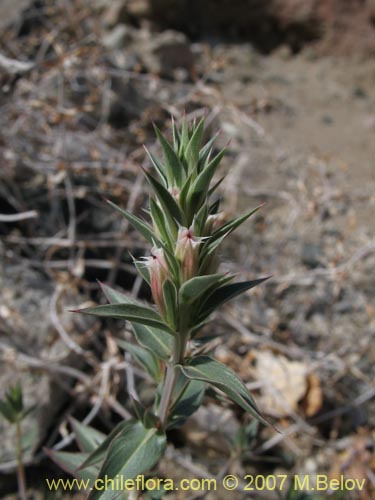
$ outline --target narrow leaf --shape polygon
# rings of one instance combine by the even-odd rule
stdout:
[[[197,411],[201,404],[206,390],[206,383],[199,380],[191,380],[186,378],[180,370],[179,382],[181,386],[178,394],[171,409],[171,415],[169,418],[169,422],[168,429],[175,428],[182,425],[188,417]]]
[[[165,435],[158,432],[156,428],[150,429],[146,429],[140,422],[133,424],[131,432],[121,433],[113,440],[99,474],[98,479],[106,480],[122,476],[127,479],[133,479],[138,475],[146,472],[158,462],[164,452],[166,445],[166,440]],[[104,491],[92,490],[88,498],[90,500],[113,500],[114,491],[109,487]]]
[[[218,167],[220,162],[224,155],[227,149],[222,149],[217,155],[202,171],[191,185],[187,199],[187,203],[189,207],[190,213],[195,212],[199,209],[206,195],[209,188],[210,183]]]
[[[167,168],[167,176],[171,187],[175,186],[173,185],[181,186],[185,176],[185,171],[183,166],[179,158],[169,143],[165,138],[158,127],[154,124],[154,128],[158,139],[162,147]]]
[[[105,440],[106,436],[102,433],[91,427],[83,424],[72,417],[69,419],[76,437],[77,442],[81,451],[87,453],[91,453]]]
[[[208,316],[215,309],[224,303],[242,293],[260,284],[270,278],[271,276],[266,277],[250,281],[235,283],[223,286],[213,292],[201,306],[201,311],[200,318],[202,319]]]
[[[182,303],[189,304],[198,299],[209,289],[216,283],[219,283],[225,276],[221,274],[210,274],[212,275],[200,276],[192,278],[184,283],[181,287],[179,291],[179,298]]]
[[[153,188],[161,204],[165,211],[169,214],[170,218],[175,220],[182,224],[183,222],[183,218],[179,207],[175,200],[168,190],[151,175],[146,171],[144,171],[147,179],[150,184]]]
[[[159,233],[161,238],[170,248],[172,243],[173,237],[173,227],[171,232],[168,231],[169,228],[163,212],[160,207],[152,197],[150,200],[151,216],[154,223]]]
[[[118,424],[114,428],[101,444],[89,455],[86,458],[82,463],[78,466],[79,470],[85,469],[99,463],[103,460],[108,449],[111,443],[116,436],[121,433],[124,434],[131,431],[134,424],[134,420],[130,420],[128,421],[123,421]]]
[[[120,339],[116,339],[117,344],[126,351],[130,352],[136,360],[150,375],[156,382],[159,382],[161,378],[161,367],[160,363],[158,359],[151,351],[139,346],[130,343],[124,340]]]
[[[168,186],[168,182],[165,174],[165,170],[164,167],[154,155],[145,147],[144,148],[152,164],[158,173],[165,186]]]
[[[106,284],[99,281],[98,282],[103,292],[109,303],[113,303],[118,304],[122,303],[133,304],[141,305],[135,298],[128,295],[130,294],[126,294],[115,289]]]
[[[109,205],[120,213],[129,221],[131,225],[141,233],[150,244],[153,244],[153,240],[155,239],[151,226],[136,216],[121,208],[109,200],[106,200]]]
[[[85,481],[89,481],[93,483],[97,477],[100,468],[94,466],[84,469],[80,469],[83,462],[87,459],[88,455],[87,453],[75,453],[60,451],[56,451],[49,449],[44,449],[45,453],[63,470],[77,478]]]
[[[196,126],[187,146],[187,149],[190,155],[190,160],[194,169],[199,159],[199,155],[200,147],[202,140],[204,128],[204,116],[199,122],[197,126]]]
[[[268,422],[258,409],[252,397],[244,384],[230,368],[208,356],[201,356],[193,359],[186,365],[180,365],[180,368],[186,377],[196,380],[200,380],[209,383],[224,392],[229,398],[240,406],[258,420],[267,425]]]
[[[173,283],[168,279],[163,282],[163,295],[164,301],[166,308],[166,314],[168,323],[171,327],[171,328],[175,330],[177,325],[177,292],[175,287]]]
[[[152,327],[139,324],[131,324],[136,338],[141,345],[157,355],[159,357],[164,360],[168,360],[170,358],[172,350],[173,339],[170,334],[166,333],[162,330]]]
[[[241,216],[232,220],[227,223],[223,225],[212,234],[210,241],[212,241],[225,235],[226,236],[232,232],[243,223],[251,216],[261,208],[265,205],[261,203],[261,205]]]
[[[121,319],[136,323],[138,323],[159,328],[173,335],[173,331],[165,324],[159,314],[153,310],[139,305],[122,303],[120,304],[110,304],[91,307],[75,311],[81,313],[100,317]]]
[[[167,360],[170,358],[173,340],[171,336],[163,330],[143,325],[137,323],[133,323],[132,326],[137,341],[144,347],[148,349],[162,359]],[[129,301],[130,304],[130,298],[105,284],[100,283],[101,286],[109,302],[117,304]]]

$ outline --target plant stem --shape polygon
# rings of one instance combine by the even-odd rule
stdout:
[[[15,426],[16,426],[17,444],[17,470],[18,488],[20,500],[27,500],[26,489],[26,483],[25,472],[23,462],[22,439],[21,422],[17,419]]]
[[[176,332],[174,346],[173,357],[171,361],[167,366],[166,371],[165,380],[163,388],[162,395],[159,406],[158,415],[160,419],[162,428],[164,429],[166,425],[168,417],[168,412],[173,392],[177,377],[176,365],[181,363],[184,358],[188,334],[181,332]]]

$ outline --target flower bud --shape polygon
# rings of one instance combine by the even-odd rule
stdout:
[[[150,278],[150,282],[151,290],[154,301],[158,308],[160,313],[164,316],[166,310],[163,295],[163,285],[164,281],[168,278],[168,267],[165,259],[163,250],[161,248],[157,248],[153,247],[151,251],[151,256],[146,258],[145,264],[149,270]]]
[[[176,258],[180,261],[183,281],[185,281],[193,277],[197,274],[198,268],[199,246],[203,238],[195,237],[192,228],[180,227],[178,231],[175,253]]]

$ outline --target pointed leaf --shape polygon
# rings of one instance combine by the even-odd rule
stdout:
[[[152,164],[158,173],[165,186],[169,185],[166,177],[164,167],[156,157],[145,147],[144,148]]]
[[[128,421],[123,421],[116,425],[110,433],[104,440],[91,454],[87,455],[86,459],[79,465],[79,470],[85,469],[102,462],[109,447],[114,438],[120,433],[124,434],[131,431],[133,427],[135,420],[130,420]]]
[[[182,303],[189,304],[201,297],[206,291],[212,287],[215,283],[219,283],[225,276],[221,274],[213,274],[210,275],[194,277],[184,283],[181,287],[179,291],[179,298]]]
[[[156,428],[146,429],[140,422],[133,424],[131,432],[121,433],[112,442],[108,450],[107,456],[99,473],[98,479],[107,480],[122,476],[125,479],[133,479],[138,475],[146,472],[158,462],[164,452],[166,445],[166,439],[165,435],[158,432]],[[89,496],[89,500],[113,500],[113,496],[114,492],[110,486],[104,491],[92,490]]]
[[[143,423],[144,427],[148,429],[151,428],[155,428],[160,425],[160,419],[146,408],[138,401],[132,398],[132,403],[136,414],[138,419],[139,420]]]
[[[241,216],[232,220],[227,223],[223,225],[212,234],[210,241],[212,241],[225,235],[226,236],[232,232],[244,222],[252,215],[265,205],[261,203],[261,205]]]
[[[110,304],[91,307],[79,310],[77,312],[84,314],[92,315],[105,318],[114,318],[126,320],[130,322],[138,323],[159,328],[173,335],[173,331],[163,321],[159,314],[153,310],[139,305],[122,303],[120,304]]]
[[[114,203],[109,200],[106,200],[109,205],[120,213],[129,221],[131,225],[141,233],[150,244],[153,244],[155,237],[152,230],[151,226],[136,216],[121,208]]]
[[[142,305],[133,297],[128,294],[119,291],[102,282],[98,281],[101,288],[103,292],[109,303],[113,303],[118,304],[122,303]]]
[[[162,330],[148,326],[137,324],[131,324],[136,338],[141,345],[157,355],[160,358],[164,360],[168,360],[171,355],[173,343],[173,339],[170,334],[166,333]]]
[[[191,137],[187,146],[187,149],[190,155],[190,160],[194,168],[199,159],[200,143],[201,145],[203,135],[204,127],[204,118],[202,118],[194,129],[193,133]]]
[[[183,424],[187,418],[197,411],[201,404],[206,390],[206,383],[199,380],[189,380],[180,372],[178,384],[182,387],[175,389],[179,389],[179,392],[175,400],[171,410],[171,415],[169,418],[169,422],[168,429],[175,428]]]
[[[148,349],[162,359],[167,360],[170,358],[173,342],[172,337],[163,330],[143,325],[137,323],[133,323],[132,326],[137,341],[144,347]],[[101,286],[109,302],[114,303],[123,303],[127,300],[130,300],[128,296],[123,294],[104,284],[100,283]]]
[[[229,398],[240,406],[258,420],[265,424],[269,424],[260,412],[245,385],[232,370],[228,367],[208,356],[195,357],[186,365],[180,365],[180,368],[186,377],[196,380],[200,380],[209,383],[224,392]]]
[[[89,467],[84,469],[79,468],[88,456],[88,453],[75,453],[45,449],[46,454],[63,470],[79,479],[86,481],[94,482],[99,472],[99,468],[94,466]]]
[[[139,261],[137,261],[133,256],[133,262],[137,270],[137,271],[144,281],[146,281],[147,284],[150,285],[150,276],[149,271],[145,264],[143,262]]]
[[[130,352],[137,361],[151,376],[155,381],[159,382],[161,378],[161,366],[159,361],[157,357],[150,351],[139,346],[132,344],[121,339],[116,339],[117,344],[126,351]]]
[[[209,159],[214,144],[218,136],[218,133],[216,133],[202,148],[200,151],[199,158],[199,171],[200,173],[203,169],[206,163]]]
[[[179,207],[175,200],[168,190],[151,175],[146,171],[144,171],[148,181],[152,187],[162,206],[172,220],[176,220],[178,223],[183,224],[183,218]]]
[[[10,404],[8,402],[1,400],[0,403],[0,412],[6,420],[12,423],[14,423],[17,419],[17,414]]]
[[[154,125],[154,128],[158,139],[162,147],[167,168],[167,175],[170,187],[173,187],[174,185],[181,186],[185,176],[185,171],[183,166],[179,158],[169,143],[165,138],[158,127]]]
[[[211,312],[224,303],[242,293],[260,284],[270,278],[270,276],[254,280],[242,282],[231,284],[221,287],[213,292],[202,305],[201,308],[200,319],[204,318],[208,316]]]
[[[152,197],[150,200],[151,215],[154,225],[156,226],[161,238],[165,243],[171,247],[171,243],[173,239],[174,232],[172,227],[172,231],[168,231],[169,228],[163,212],[160,207]]]
[[[201,206],[209,188],[210,183],[227,149],[222,149],[217,155],[202,171],[191,185],[187,199],[187,203],[190,211],[190,214],[198,210]]]
[[[82,452],[89,453],[93,451],[105,440],[106,436],[102,433],[91,427],[83,424],[72,417],[69,419],[76,437],[77,442]]]
[[[166,314],[168,323],[171,327],[171,328],[175,330],[177,325],[177,293],[175,285],[168,279],[163,282],[163,295],[164,301],[166,308]]]

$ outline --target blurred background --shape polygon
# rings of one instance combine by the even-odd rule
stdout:
[[[142,144],[157,154],[152,122],[167,132],[171,119],[207,117],[207,137],[220,128],[219,147],[231,141],[220,173],[227,176],[221,190],[224,219],[266,202],[266,206],[225,243],[222,253],[223,267],[250,279],[272,273],[272,280],[222,309],[208,329],[219,336],[212,346],[214,355],[240,373],[265,413],[274,417],[283,433],[278,435],[271,429],[249,427],[250,420],[235,406],[208,396],[203,407],[180,429],[169,436],[170,447],[159,468],[163,477],[219,477],[224,474],[326,474],[367,480],[364,491],[308,497],[371,500],[375,494],[374,428],[375,296],[375,1],[369,0],[89,0],[0,0],[0,297],[0,395],[17,380],[21,382],[27,404],[37,406],[24,422],[25,465],[31,498],[84,498],[82,493],[47,492],[44,477],[68,477],[43,454],[43,447],[75,450],[67,417],[72,416],[105,432],[130,413],[129,392],[136,390],[143,401],[150,401],[155,390],[134,360],[117,348],[114,337],[131,337],[117,321],[103,323],[68,313],[68,309],[102,301],[96,279],[149,299],[149,291],[137,277],[130,256],[148,255],[147,243],[102,201],[106,197],[142,216],[147,205],[147,188],[139,165],[148,166]],[[14,435],[11,428],[1,419],[0,497],[16,498]],[[169,495],[170,499],[229,498],[219,490],[215,495],[190,492]],[[278,498],[275,492],[258,492],[257,498]],[[238,491],[231,498],[249,498]]]

